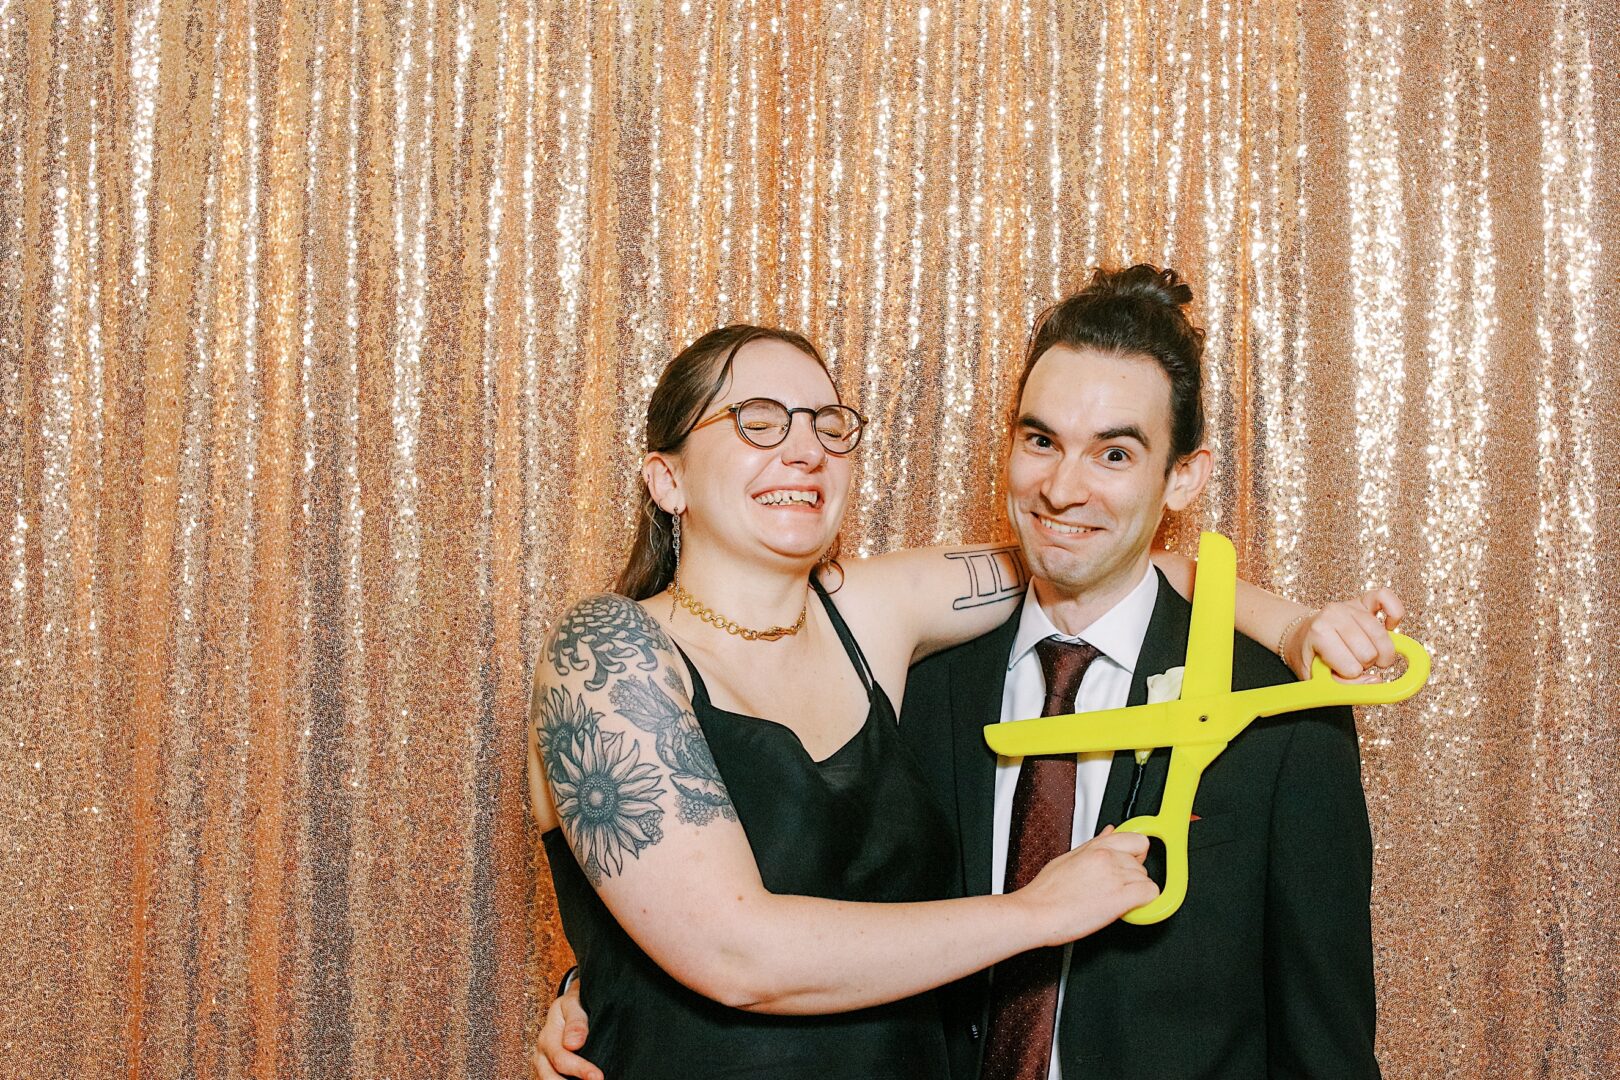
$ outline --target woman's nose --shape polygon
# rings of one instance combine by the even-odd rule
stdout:
[[[781,445],[783,461],[804,463],[813,466],[825,459],[826,453],[815,430],[815,415],[808,410],[791,412],[788,419],[788,431]],[[798,423],[802,416],[804,423]]]

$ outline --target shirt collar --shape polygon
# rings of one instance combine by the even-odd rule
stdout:
[[[1063,633],[1057,629],[1037,600],[1033,586],[1027,593],[1008,663],[1009,671],[1041,641],[1053,636],[1065,641],[1084,640],[1122,668],[1133,674],[1157,598],[1157,576],[1150,563],[1141,581],[1128,594],[1075,637]]]

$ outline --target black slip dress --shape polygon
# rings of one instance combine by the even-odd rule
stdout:
[[[949,896],[958,869],[949,821],[925,784],[912,753],[900,742],[894,710],[829,596],[812,582],[869,696],[869,710],[861,730],[821,762],[811,758],[792,729],[775,722],[721,710],[711,703],[701,675],[683,652],[692,680],[694,709],[751,846],[766,888],[775,893],[871,902],[931,901]],[[881,1080],[943,1080],[949,1073],[942,1027],[932,992],[856,1012],[819,1016],[775,1016],[730,1009],[690,991],[657,967],[613,919],[584,875],[559,827],[543,835],[565,931],[581,966],[581,1000],[589,1015],[590,1035],[581,1054],[601,1067],[610,1080],[654,1080],[696,1077],[819,1080],[829,1076],[858,1076]]]

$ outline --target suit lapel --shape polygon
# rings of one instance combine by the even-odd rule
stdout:
[[[1184,664],[1190,624],[1190,604],[1173,589],[1161,573],[1155,570],[1158,577],[1158,594],[1133,675],[1127,705],[1136,706],[1147,702],[1147,678]],[[1134,764],[1134,753],[1120,751],[1114,759],[1100,809],[1098,828],[1110,824],[1117,826],[1123,820]],[[1165,747],[1154,751],[1145,768],[1134,814],[1153,813],[1161,802],[1167,776],[1170,751]]]
[[[957,806],[962,850],[965,895],[988,895],[991,885],[992,829],[996,757],[984,740],[983,727],[1000,719],[1008,656],[1020,622],[1022,601],[1002,626],[965,646],[960,662],[952,665],[950,703],[955,743]]]

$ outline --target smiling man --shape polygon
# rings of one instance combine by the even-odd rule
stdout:
[[[1131,816],[1155,811],[1164,788],[1169,752],[1161,749],[1142,763],[1131,753],[998,760],[982,739],[985,723],[1144,703],[1149,677],[1184,663],[1190,607],[1151,566],[1147,554],[1164,513],[1186,508],[1201,493],[1210,472],[1201,401],[1202,335],[1182,310],[1192,294],[1173,272],[1143,265],[1096,275],[1087,288],[1050,308],[1031,333],[1007,461],[1008,513],[1033,582],[1022,607],[999,630],[923,661],[910,674],[900,727],[958,822],[966,895],[1013,889],[1046,859]],[[957,1080],[1377,1077],[1370,921],[1371,846],[1353,722],[1348,708],[1273,717],[1253,725],[1205,772],[1190,830],[1190,893],[1179,913],[1156,925],[1116,924],[1067,948],[1026,953],[942,992]],[[1293,678],[1268,648],[1239,636],[1233,660],[1238,690]],[[1147,865],[1162,884],[1162,849],[1156,846]]]

